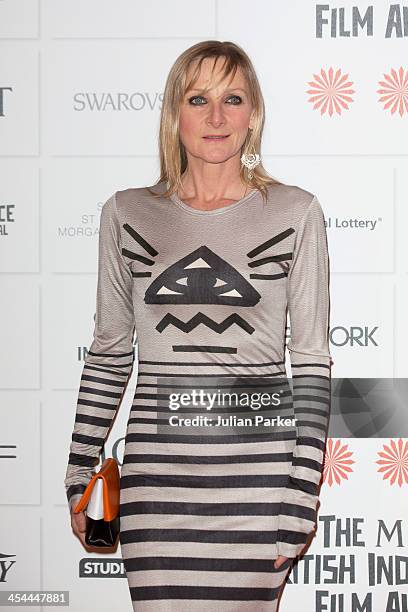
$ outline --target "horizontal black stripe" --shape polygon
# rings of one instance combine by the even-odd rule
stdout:
[[[97,462],[98,464],[98,459],[94,456],[92,456],[70,452],[69,455],[69,464],[78,466],[89,467],[94,467]]]
[[[291,368],[295,368],[293,369],[299,368],[320,367],[325,368],[330,370],[330,365],[325,363],[326,362],[318,362],[314,361],[312,362],[291,363]],[[319,375],[312,374],[308,373],[310,374],[305,374],[303,375],[309,377],[314,377]]]
[[[313,496],[317,496],[318,492],[319,486],[313,482],[291,476],[287,485],[287,489],[292,489],[298,491],[302,491],[307,493]]]
[[[210,476],[176,474],[170,473],[168,474],[129,474],[121,475],[121,488],[146,487],[166,487],[197,488],[274,488],[285,487],[288,481],[287,474],[253,474]]]
[[[319,403],[323,403],[327,404],[330,400],[330,392],[329,385],[325,388],[308,385],[304,385],[298,381],[294,379],[293,386],[293,393],[294,397],[299,403],[302,399],[310,405],[310,401],[314,401]]]
[[[287,432],[274,432],[240,435],[236,434],[228,435],[217,434],[209,436],[193,435],[166,435],[154,433],[150,434],[128,433],[125,439],[125,444],[132,442],[165,443],[190,444],[231,444],[242,443],[265,442],[270,442],[278,440],[295,440],[293,431]]]
[[[122,389],[126,382],[126,378],[122,378],[121,380],[97,376],[93,376],[83,373],[81,379],[81,383],[85,381],[90,382],[112,386],[118,387]],[[122,376],[122,373],[112,372],[112,374],[118,376]]]
[[[155,425],[160,427],[165,426],[171,427],[180,430],[187,428],[194,427],[194,432],[197,425],[189,425],[185,424],[177,425],[171,425],[170,420],[170,416],[177,416],[179,411],[168,414],[167,418],[161,419],[156,418],[134,417],[128,419],[128,424],[142,424]],[[255,420],[257,416],[252,413],[249,416],[241,417],[240,418],[250,419],[250,421],[244,425],[239,427],[258,427]],[[212,411],[204,416],[214,418],[217,416],[217,412]],[[233,424],[227,423],[222,425],[216,426],[217,427],[238,427]],[[204,423],[198,427],[214,427]],[[198,414],[191,414],[191,418],[201,416]],[[226,416],[220,415],[222,419],[228,419],[229,415]],[[269,427],[269,425],[263,425],[263,427]],[[260,428],[262,430],[262,424]]]
[[[236,395],[238,401],[240,397],[263,395],[268,392],[268,385],[265,390],[261,392],[251,390],[258,387],[251,387],[244,384],[239,386],[229,386],[227,391],[220,393],[219,398],[221,402],[223,398],[227,401],[230,395],[233,399]],[[170,391],[167,393],[155,393],[141,392],[137,389],[134,394],[134,399],[144,399],[155,401],[168,401],[174,391]],[[272,386],[269,387],[269,391],[272,393],[277,393],[280,391],[279,387],[286,387],[287,390],[283,389],[279,396],[292,398],[292,394],[288,385],[283,383]],[[182,388],[187,389],[184,393],[188,393],[189,389],[191,394],[195,387],[191,385],[189,387],[185,386]],[[215,394],[215,399],[218,400],[218,389],[208,393],[210,396]],[[305,399],[313,400],[314,396],[310,396]],[[325,398],[320,398],[323,400],[319,403],[325,403]]]
[[[284,365],[286,361],[275,361],[259,363],[247,363],[231,362],[227,363],[201,362],[192,362],[170,361],[161,361],[143,360],[139,360],[139,364],[150,365],[168,365],[175,366],[179,365],[184,366],[196,366],[237,367],[260,367],[273,366]]]
[[[294,406],[295,414],[299,419],[298,424],[302,418],[307,419],[313,419],[314,416],[319,417],[326,421],[329,414],[330,409],[330,405],[323,401],[323,407],[316,406],[314,400],[311,399],[309,404],[301,404],[306,401],[304,400],[301,402],[294,401]]]
[[[109,427],[112,421],[112,418],[104,418],[96,416],[84,414],[77,412],[75,419],[75,423],[84,423],[96,426],[105,427]]]
[[[324,433],[326,430],[326,425],[318,423],[318,422],[298,418],[297,423],[297,427],[300,428],[306,427],[315,429]],[[297,415],[298,414],[295,409],[295,414]]]
[[[277,538],[277,530],[216,530],[194,529],[155,529],[141,529],[121,530],[120,544],[126,544],[140,542],[158,542],[160,541],[175,542],[230,543],[245,544],[276,544]],[[300,540],[299,543],[303,542],[304,534],[299,534],[295,532],[290,532],[294,540]]]
[[[317,407],[308,406],[304,406],[300,405],[295,402],[294,406],[295,414],[299,417],[303,415],[305,417],[315,415],[320,417],[327,418],[329,412],[328,407],[321,409]],[[326,402],[325,403],[326,406]]]
[[[217,386],[217,389],[234,389],[234,390],[243,388],[253,389],[251,388],[260,389],[269,388],[273,389],[283,385],[289,387],[287,376],[280,378],[275,378],[269,382],[263,378],[260,380],[255,379],[252,384],[247,378],[244,382],[240,383],[240,375],[237,375],[236,382],[233,383],[233,387],[229,381],[225,385],[216,383],[212,384],[200,384],[200,389],[213,389]],[[138,382],[137,387],[138,389],[142,388],[165,389],[167,388],[172,389],[192,389],[191,384],[177,383],[173,384],[162,382],[155,383],[153,382],[149,383],[145,382],[145,383]],[[313,389],[325,391],[327,390],[322,387],[314,386]],[[165,379],[165,374],[160,376],[160,380]]]
[[[278,596],[281,586],[274,588],[217,587],[211,586],[164,585],[158,586],[130,587],[130,594],[133,601],[162,600],[180,599],[187,600],[211,600],[234,601],[274,601]]]
[[[66,490],[66,494],[68,502],[69,501],[73,495],[79,494],[83,494],[86,488],[86,485],[82,484],[74,484],[69,486]]]
[[[293,381],[298,380],[304,378],[307,382],[311,379],[316,379],[316,380],[320,379],[326,381],[329,388],[330,378],[330,377],[324,374],[315,374],[305,373],[303,374],[292,374],[292,377]],[[320,364],[306,364],[301,366],[300,365],[297,367],[306,367],[310,365],[313,367],[320,367],[330,369],[330,365]]]
[[[92,436],[85,435],[74,432],[72,435],[72,440],[73,442],[77,442],[83,444],[95,446],[100,447],[102,447],[104,442],[104,438]]]
[[[295,545],[304,544],[306,543],[309,534],[305,533],[289,531],[281,529],[279,529],[279,542],[283,542]]]
[[[87,353],[89,355],[99,357],[105,357],[120,358],[127,357],[131,355],[135,355],[133,350],[129,352],[125,353],[116,353],[118,354],[112,353],[99,353],[88,350]]]
[[[248,463],[277,462],[286,462],[292,460],[292,453],[270,453],[248,454],[224,455],[220,456],[214,455],[209,456],[205,455],[177,455],[171,454],[167,455],[163,454],[134,454],[125,452],[123,460],[123,464],[128,463],[169,463],[192,464],[225,464]]]
[[[110,370],[109,367],[111,366],[97,365],[99,366],[94,365],[90,365],[90,363],[85,363],[83,369],[83,374],[89,370],[94,371],[99,371],[104,373],[105,374],[111,374],[117,376],[122,376],[126,379],[129,373],[128,371],[121,372],[120,370]]]
[[[295,466],[299,466],[308,468],[316,471],[319,472],[321,471],[321,463],[308,457],[303,457],[299,456],[301,457],[294,457],[292,461],[292,465]]]
[[[189,502],[139,501],[141,502],[130,502],[122,503],[120,507],[120,516],[132,516],[138,514],[149,514],[188,515],[209,516],[213,517],[220,516],[276,516],[280,513],[289,516],[293,516],[311,521],[315,521],[315,511],[311,508],[298,505],[278,502],[274,503],[251,502],[217,503]]]
[[[245,379],[246,378],[251,378],[255,379],[257,378],[285,376],[286,372],[279,370],[280,371],[261,374],[242,374],[232,373],[230,374],[225,372],[210,374],[182,373],[153,372],[139,371],[137,376],[152,376],[158,378],[192,378],[196,379],[205,378],[235,378],[237,377]]]
[[[166,393],[149,393],[136,391],[134,395],[134,399],[145,399],[155,401],[168,401],[172,392]],[[236,395],[239,401],[240,396],[245,395],[243,396],[259,395],[259,392],[245,391],[245,385],[242,385],[243,391],[239,391],[239,387],[229,387],[230,391],[224,392],[224,398],[227,402],[228,398],[228,395],[232,395],[233,398]],[[283,391],[286,397],[292,397],[289,388],[287,391]],[[277,387],[284,385],[276,385],[276,388],[270,390],[277,394]],[[218,395],[217,391],[214,391],[216,401]],[[223,394],[220,394],[220,401],[223,397]],[[190,387],[191,391],[193,390],[193,387]],[[262,392],[266,394],[267,390]],[[211,392],[208,394],[211,395]]]
[[[122,369],[126,369],[130,368],[133,364],[135,362],[131,361],[133,362],[129,362],[122,364],[112,363],[108,363],[102,365],[105,367],[110,368],[118,368],[118,370]],[[103,364],[98,364],[99,366]]]
[[[302,419],[298,418],[297,423],[297,427],[300,428],[304,427],[313,428],[317,430],[321,431],[324,433],[326,430],[326,426],[325,424],[321,424],[317,422],[313,421],[309,421]],[[296,416],[298,414],[295,408],[295,412]]]
[[[326,394],[330,394],[330,378],[324,377],[319,377],[320,380],[316,380],[310,381],[310,380],[302,382],[302,381],[295,377],[293,386],[295,392],[299,392],[301,389],[305,389],[307,392],[316,391],[322,392]],[[319,381],[323,378],[323,382],[321,386]]]
[[[199,571],[256,572],[279,573],[290,566],[293,560],[289,557],[279,568],[275,568],[273,559],[262,559],[214,558],[162,556],[155,557],[143,557],[129,558],[125,560],[126,572],[136,571],[155,570],[192,570]]]
[[[324,441],[314,437],[300,436],[298,436],[296,440],[296,446],[302,445],[309,446],[316,448],[324,452],[325,448],[325,443]]]
[[[159,414],[164,413],[165,415],[174,414],[192,415],[196,416],[199,414],[210,416],[215,416],[218,414],[224,415],[233,413],[241,417],[246,414],[254,416],[254,414],[271,414],[271,416],[276,416],[277,411],[283,418],[294,417],[293,404],[289,396],[288,401],[277,406],[261,406],[254,411],[248,406],[219,406],[208,411],[202,406],[181,406],[175,411],[170,411],[169,405],[145,404],[140,404],[136,402],[132,403],[131,413],[133,416],[138,413],[151,412]],[[286,412],[291,411],[289,414],[281,414]]]
[[[175,413],[169,413],[166,418],[160,419],[156,418],[132,417],[128,419],[128,424],[141,425],[143,424],[157,426],[162,433],[164,427],[171,427],[172,431],[183,431],[187,433],[191,432],[194,435],[198,435],[197,428],[202,428],[204,432],[212,432],[214,428],[227,428],[230,434],[235,434],[239,426],[240,431],[249,431],[249,428],[253,428],[257,433],[268,432],[270,427],[275,427],[266,423],[256,424],[256,415],[253,413],[247,416],[243,416],[238,418],[248,419],[243,426],[228,422],[231,415],[219,415],[215,411],[204,415],[215,420],[217,416],[219,416],[223,419],[227,419],[228,423],[223,423],[219,425],[209,425],[204,422],[192,425],[180,422],[180,425],[171,425],[170,418],[173,416],[178,416],[178,412]],[[198,414],[191,414],[188,418],[197,418]],[[265,419],[274,417],[273,414],[264,417]],[[295,431],[294,425],[291,430]],[[316,425],[315,428],[320,429]]]
[[[92,394],[103,397],[107,397],[115,399],[120,399],[122,394],[123,393],[111,391],[105,389],[101,389],[96,387],[88,387],[81,384],[79,388],[79,392]],[[120,385],[123,386],[123,383]]]
[[[102,402],[98,402],[90,399],[88,398],[83,398],[79,397],[77,403],[78,405],[82,405],[90,407],[94,407],[99,408],[111,410],[116,409],[119,403],[119,400],[115,401],[114,401],[110,404]]]

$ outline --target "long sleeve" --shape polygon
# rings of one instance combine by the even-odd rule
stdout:
[[[66,473],[64,482],[69,509],[77,503],[98,465],[101,451],[122,398],[132,371],[134,361],[133,338],[135,326],[132,298],[132,274],[122,256],[121,247],[120,228],[115,193],[104,204],[101,211],[99,231],[98,272],[95,325],[92,343],[84,361],[77,402],[75,419]]]
[[[299,224],[296,236],[291,267],[288,274],[287,299],[290,322],[290,338],[287,344],[291,365],[293,389],[293,408],[296,419],[296,442],[289,479],[285,489],[278,519],[277,548],[279,556],[295,557],[300,553],[315,525],[319,483],[322,475],[330,406],[331,360],[329,349],[329,270],[327,237],[322,208],[315,195]]]

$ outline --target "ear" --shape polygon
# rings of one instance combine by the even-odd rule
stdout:
[[[254,110],[251,114],[249,125],[249,129],[253,130],[254,128],[255,115],[255,111]]]

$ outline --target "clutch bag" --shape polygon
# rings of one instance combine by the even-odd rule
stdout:
[[[72,511],[76,514],[86,509],[86,524],[85,541],[89,546],[110,547],[115,545],[120,529],[119,504],[120,492],[120,475],[117,461],[113,458],[106,458],[99,471],[93,475],[79,501]]]

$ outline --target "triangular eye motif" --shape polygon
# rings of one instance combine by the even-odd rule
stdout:
[[[215,304],[241,306],[248,307],[257,304],[261,296],[243,276],[232,266],[204,245],[200,247],[165,270],[153,281],[146,291],[145,302],[152,304]]]
[[[220,279],[217,278],[216,281],[215,287],[222,286],[227,284],[226,281],[224,281]]]
[[[188,265],[185,266],[185,269],[198,268],[210,268],[211,266],[200,257],[196,259],[197,260]]]

